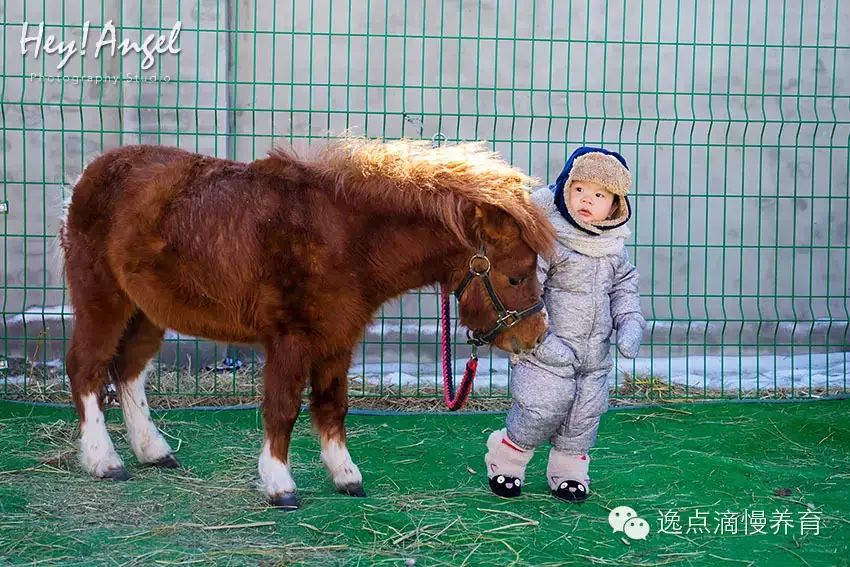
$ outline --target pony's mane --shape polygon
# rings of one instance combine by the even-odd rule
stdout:
[[[372,140],[356,137],[344,137],[321,148],[304,164],[331,180],[335,190],[347,199],[363,199],[367,202],[382,202],[403,210],[412,208],[442,223],[462,241],[474,246],[464,229],[464,214],[469,204],[493,207],[511,216],[520,228],[522,238],[534,251],[542,252],[550,249],[554,238],[554,230],[544,215],[529,199],[529,190],[537,181],[505,161],[482,142],[473,142],[437,147],[426,141],[405,139],[393,141]],[[293,157],[285,148],[275,148],[270,155],[289,162]]]

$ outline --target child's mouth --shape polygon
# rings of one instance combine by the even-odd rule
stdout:
[[[579,209],[578,214],[584,217],[588,217],[591,216],[591,212],[587,209]]]

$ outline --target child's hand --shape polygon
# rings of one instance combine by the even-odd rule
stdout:
[[[536,346],[532,353],[539,361],[547,365],[555,367],[563,367],[575,365],[576,357],[572,348],[561,340],[558,336],[551,332],[547,332],[546,336],[540,344]]]
[[[643,330],[642,325],[635,319],[630,318],[624,320],[621,325],[617,330],[617,344],[620,354],[625,357],[631,359],[636,357],[639,351],[641,345]]]

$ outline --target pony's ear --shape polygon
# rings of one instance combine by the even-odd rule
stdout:
[[[486,242],[504,242],[519,239],[521,236],[521,231],[519,226],[515,220],[507,213],[496,207],[488,205],[475,205],[472,217],[472,233],[475,239]]]

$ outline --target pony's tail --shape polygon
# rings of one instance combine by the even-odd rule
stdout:
[[[58,230],[52,241],[53,253],[54,276],[61,282],[65,280],[65,259],[68,251],[67,224],[67,217],[74,189],[82,177],[80,173],[71,185],[63,185],[61,210]]]

